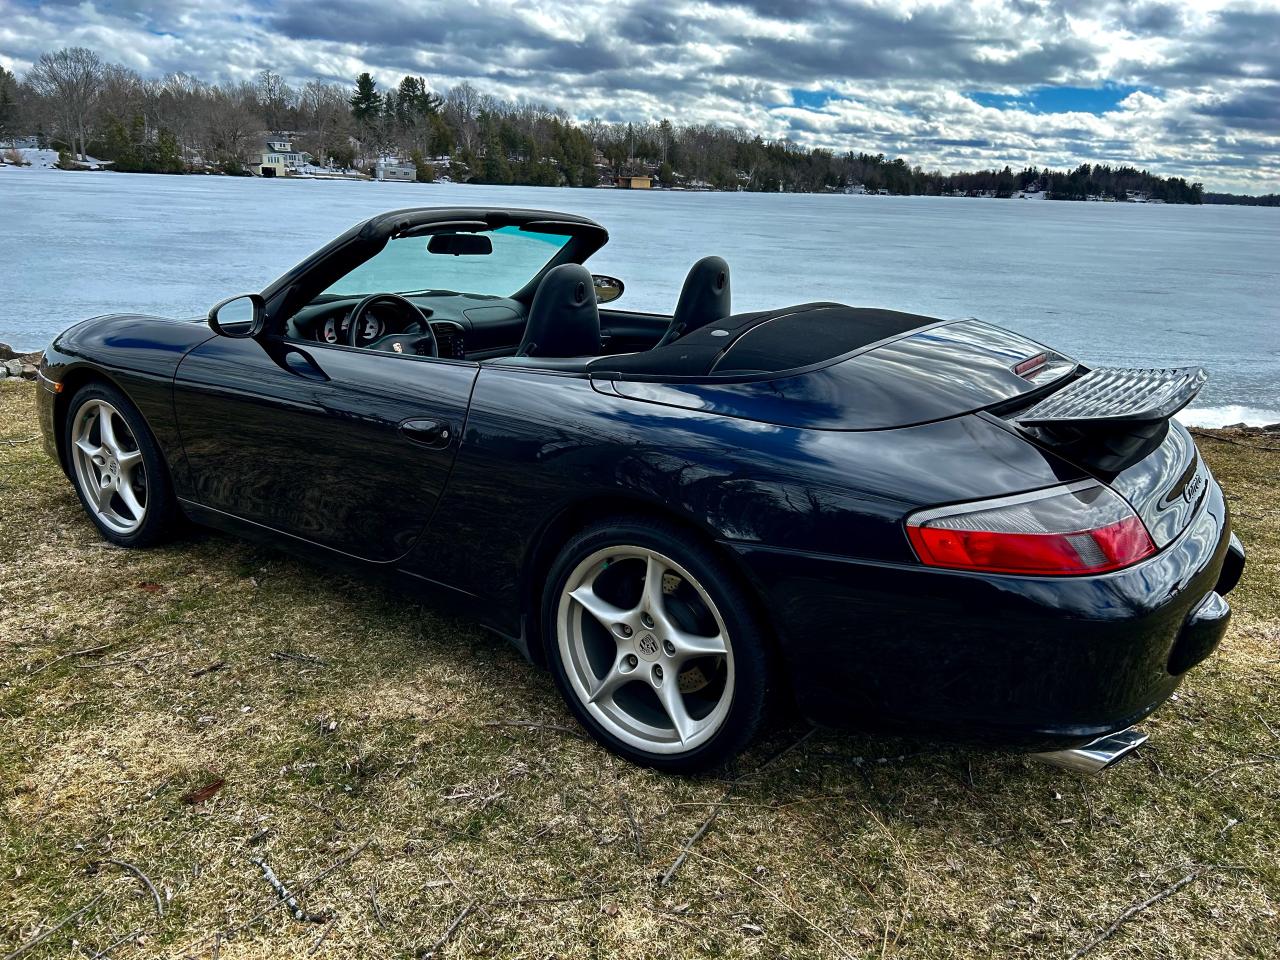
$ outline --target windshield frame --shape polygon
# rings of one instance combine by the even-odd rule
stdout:
[[[456,228],[461,222],[491,227],[509,224],[527,225],[541,231],[569,234],[570,239],[542,270],[510,298],[526,305],[530,303],[539,284],[548,271],[564,263],[582,264],[609,241],[608,231],[595,221],[579,215],[532,209],[502,209],[467,207],[427,207],[396,210],[378,215],[355,225],[269,284],[261,293],[266,303],[264,336],[280,336],[285,332],[289,318],[335,281],[378,253],[392,237],[411,231],[418,232]]]
[[[381,293],[393,293],[398,295],[459,294],[512,299],[556,261],[573,237],[561,231],[546,232],[528,224],[490,225],[486,223],[458,222],[431,225],[424,229],[411,229],[389,238],[378,252],[339,276],[313,299],[312,303],[337,298],[356,298]],[[491,248],[488,254],[456,255],[430,252],[431,238],[444,235],[467,235],[488,237]],[[420,284],[398,289],[411,278]]]

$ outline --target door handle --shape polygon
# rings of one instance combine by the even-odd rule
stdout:
[[[410,441],[435,449],[448,448],[452,438],[452,431],[450,423],[444,420],[424,419],[413,419],[402,422],[399,428],[403,436]]]
[[[281,365],[290,372],[309,379],[327,382],[331,379],[319,366],[311,355],[300,349],[290,346],[281,356]]]

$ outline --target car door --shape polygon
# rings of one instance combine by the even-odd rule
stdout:
[[[174,387],[175,412],[191,477],[193,500],[202,506],[371,561],[390,562],[406,554],[426,526],[449,477],[478,368],[475,363],[275,339],[237,339],[217,335],[189,353],[178,367]]]

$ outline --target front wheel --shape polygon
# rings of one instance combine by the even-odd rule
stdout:
[[[609,522],[586,530],[566,545],[551,571],[544,600],[544,633],[551,670],[570,708],[598,741],[631,761],[674,772],[692,772],[716,767],[738,753],[752,739],[763,719],[768,677],[765,641],[746,593],[720,560],[701,540],[670,524],[637,519]]]
[[[160,542],[172,534],[178,510],[162,455],[140,412],[121,391],[106,383],[93,383],[76,392],[71,401],[65,425],[64,441],[74,485],[85,510],[105,539],[124,547],[145,547]]]

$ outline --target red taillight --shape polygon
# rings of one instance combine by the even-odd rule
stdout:
[[[1107,487],[1093,480],[992,500],[927,510],[907,518],[907,533],[921,563],[932,566],[1013,574],[1054,575],[1097,573],[1126,567],[1156,552],[1146,528],[1127,503]]]

